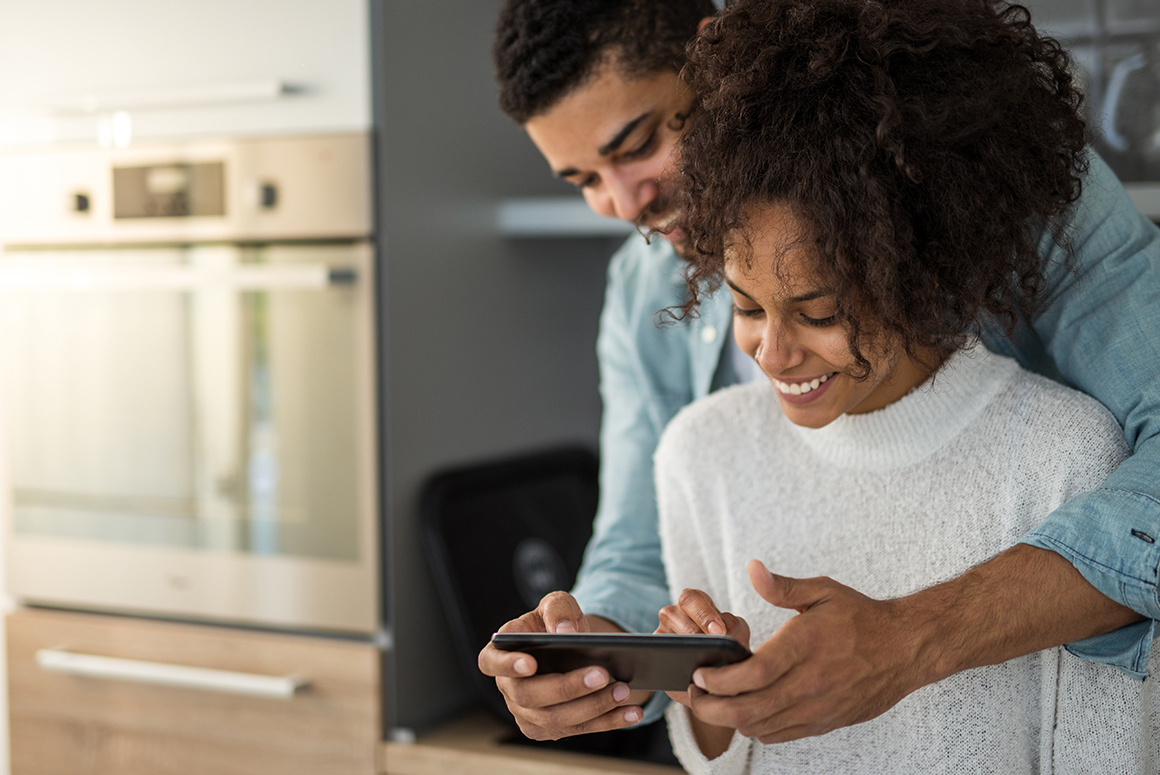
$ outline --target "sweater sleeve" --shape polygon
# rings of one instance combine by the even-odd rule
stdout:
[[[692,474],[699,468],[698,455],[712,455],[710,440],[703,438],[704,431],[716,427],[714,423],[697,423],[698,406],[677,415],[662,437],[656,455],[656,484],[663,556],[670,584],[670,595],[674,600],[684,588],[701,589],[713,595],[718,607],[728,607],[729,601],[716,598],[723,592],[715,590],[709,569],[710,562],[723,562],[723,557],[714,558],[707,555],[707,548],[716,544],[705,536],[702,520],[712,522],[715,514],[708,503],[698,502],[695,494],[704,488],[695,489],[689,485],[699,479]],[[674,751],[684,767],[690,774],[739,775],[747,771],[753,741],[735,732],[728,750],[713,760],[707,759],[700,749],[693,733],[689,708],[673,702],[665,712]]]
[[[728,749],[719,756],[712,760],[707,759],[700,749],[693,734],[689,709],[677,703],[671,703],[665,713],[674,752],[689,775],[740,775],[747,771],[752,741],[735,731]]]

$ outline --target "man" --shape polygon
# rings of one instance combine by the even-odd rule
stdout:
[[[776,603],[801,612],[775,634],[781,655],[774,698],[736,694],[732,719],[769,743],[820,734],[878,716],[915,689],[967,669],[1066,643],[1073,652],[1143,679],[1160,606],[1157,584],[1160,561],[1160,231],[1137,214],[1107,166],[1095,156],[1068,233],[1077,256],[1070,270],[1064,249],[1046,232],[1039,242],[1049,261],[1050,307],[1012,332],[983,331],[986,347],[1095,396],[1114,413],[1135,453],[1097,490],[1067,503],[1014,547],[952,581],[894,601],[874,601],[829,579],[779,579]],[[715,8],[706,0],[509,0],[500,17],[494,53],[503,109],[523,126],[556,175],[577,185],[594,211],[663,231],[667,240],[629,239],[612,260],[598,346],[604,414],[601,435],[601,501],[591,541],[573,594],[553,592],[535,610],[504,626],[504,631],[653,631],[659,609],[670,602],[660,557],[651,458],[661,431],[679,408],[711,391],[751,377],[729,334],[732,312],[725,293],[704,300],[699,319],[658,327],[656,313],[684,301],[679,220],[660,183],[691,99],[678,80],[685,45]],[[541,739],[619,728],[659,715],[663,701],[611,681],[601,667],[536,677],[534,659],[485,647],[479,668],[495,678],[524,734]],[[725,617],[708,607],[695,614],[699,631],[726,632]]]

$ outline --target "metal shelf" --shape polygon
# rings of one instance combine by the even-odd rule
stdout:
[[[512,237],[598,237],[625,236],[634,232],[634,227],[625,221],[599,216],[590,209],[582,198],[570,196],[552,196],[546,197],[511,198],[502,200],[496,208],[496,227],[501,235]]]

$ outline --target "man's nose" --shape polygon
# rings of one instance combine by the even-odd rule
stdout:
[[[658,195],[658,186],[655,180],[645,179],[637,179],[615,176],[608,179],[608,195],[610,206],[613,216],[631,222],[637,220]]]

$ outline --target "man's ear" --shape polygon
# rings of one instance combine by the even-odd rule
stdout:
[[[711,21],[712,17],[706,17],[699,21],[698,28],[698,35],[702,31],[707,24]]]

